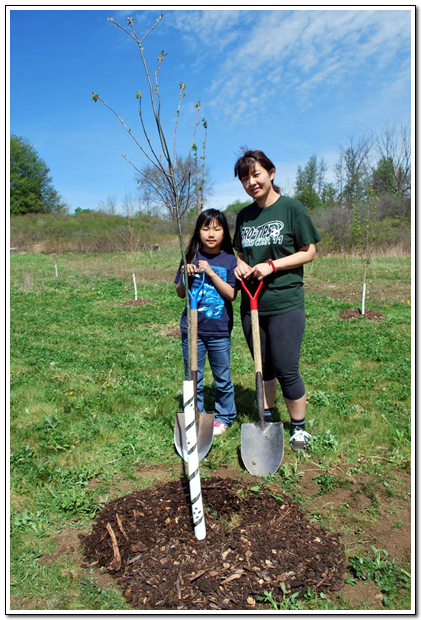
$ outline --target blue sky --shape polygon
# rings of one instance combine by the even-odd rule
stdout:
[[[388,124],[411,124],[411,19],[413,8],[348,8],[335,10],[283,10],[197,9],[179,10],[163,9],[164,17],[145,42],[145,52],[153,74],[161,49],[167,53],[159,75],[162,97],[164,125],[168,141],[172,144],[180,81],[188,85],[182,106],[177,140],[180,154],[187,153],[196,116],[195,103],[201,100],[201,112],[208,122],[207,158],[214,189],[207,206],[223,208],[235,199],[248,199],[232,172],[240,146],[263,149],[277,166],[276,180],[285,193],[292,193],[298,164],[303,166],[313,154],[325,157],[333,181],[332,168],[338,159],[338,145],[349,137],[379,131]],[[162,10],[75,10],[47,9],[10,9],[10,132],[27,138],[50,167],[54,185],[71,208],[97,208],[99,202],[113,196],[121,204],[126,193],[136,193],[135,171],[121,156],[122,152],[140,168],[146,161],[115,116],[99,102],[93,103],[91,96],[95,91],[117,111],[141,142],[143,137],[137,112],[136,91],[142,91],[147,110],[147,87],[137,46],[121,29],[106,20],[110,16],[126,27],[128,17],[133,17],[137,33],[142,36],[153,25]],[[204,134],[198,133],[196,141],[200,144]]]

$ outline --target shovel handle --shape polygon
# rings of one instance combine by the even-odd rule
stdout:
[[[191,307],[190,313],[191,315],[191,371],[197,373],[198,367],[198,310]]]
[[[252,338],[253,348],[253,355],[255,366],[255,372],[262,374],[262,357],[261,353],[260,332],[259,325],[258,310],[253,309],[251,312]]]

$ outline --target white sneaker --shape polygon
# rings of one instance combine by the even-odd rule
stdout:
[[[296,429],[290,438],[290,442],[292,450],[301,450],[306,449],[311,438],[310,434],[304,430],[300,429]]]
[[[226,431],[228,427],[229,426],[219,421],[215,421],[214,423],[214,427],[213,434],[215,436],[220,435]]]

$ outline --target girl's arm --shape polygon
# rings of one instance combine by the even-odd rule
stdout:
[[[180,277],[180,279],[176,285],[176,292],[179,298],[185,298],[185,286],[182,280],[182,277]]]
[[[302,266],[307,263],[311,262],[316,257],[316,245],[314,243],[301,247],[297,252],[289,256],[272,260],[275,266],[279,271],[290,269],[294,269]],[[249,269],[247,273],[243,276],[247,278],[253,275],[260,281],[265,277],[273,273],[273,267],[268,263],[260,263]]]
[[[183,283],[183,279],[184,265],[182,265],[181,268],[180,274],[180,278],[177,284],[176,285],[176,290],[178,297],[183,298],[185,298],[185,284]],[[195,274],[196,268],[194,264],[187,264],[187,269],[189,277],[190,276]]]
[[[228,283],[221,279],[212,269],[207,261],[201,260],[198,263],[199,269],[203,269],[207,275],[211,278],[212,283],[221,295],[230,301],[232,301],[236,298],[237,290]]]

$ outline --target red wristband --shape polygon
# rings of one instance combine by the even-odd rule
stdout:
[[[274,273],[278,272],[277,271],[277,268],[274,263],[272,259],[269,259],[268,262],[272,268]]]

